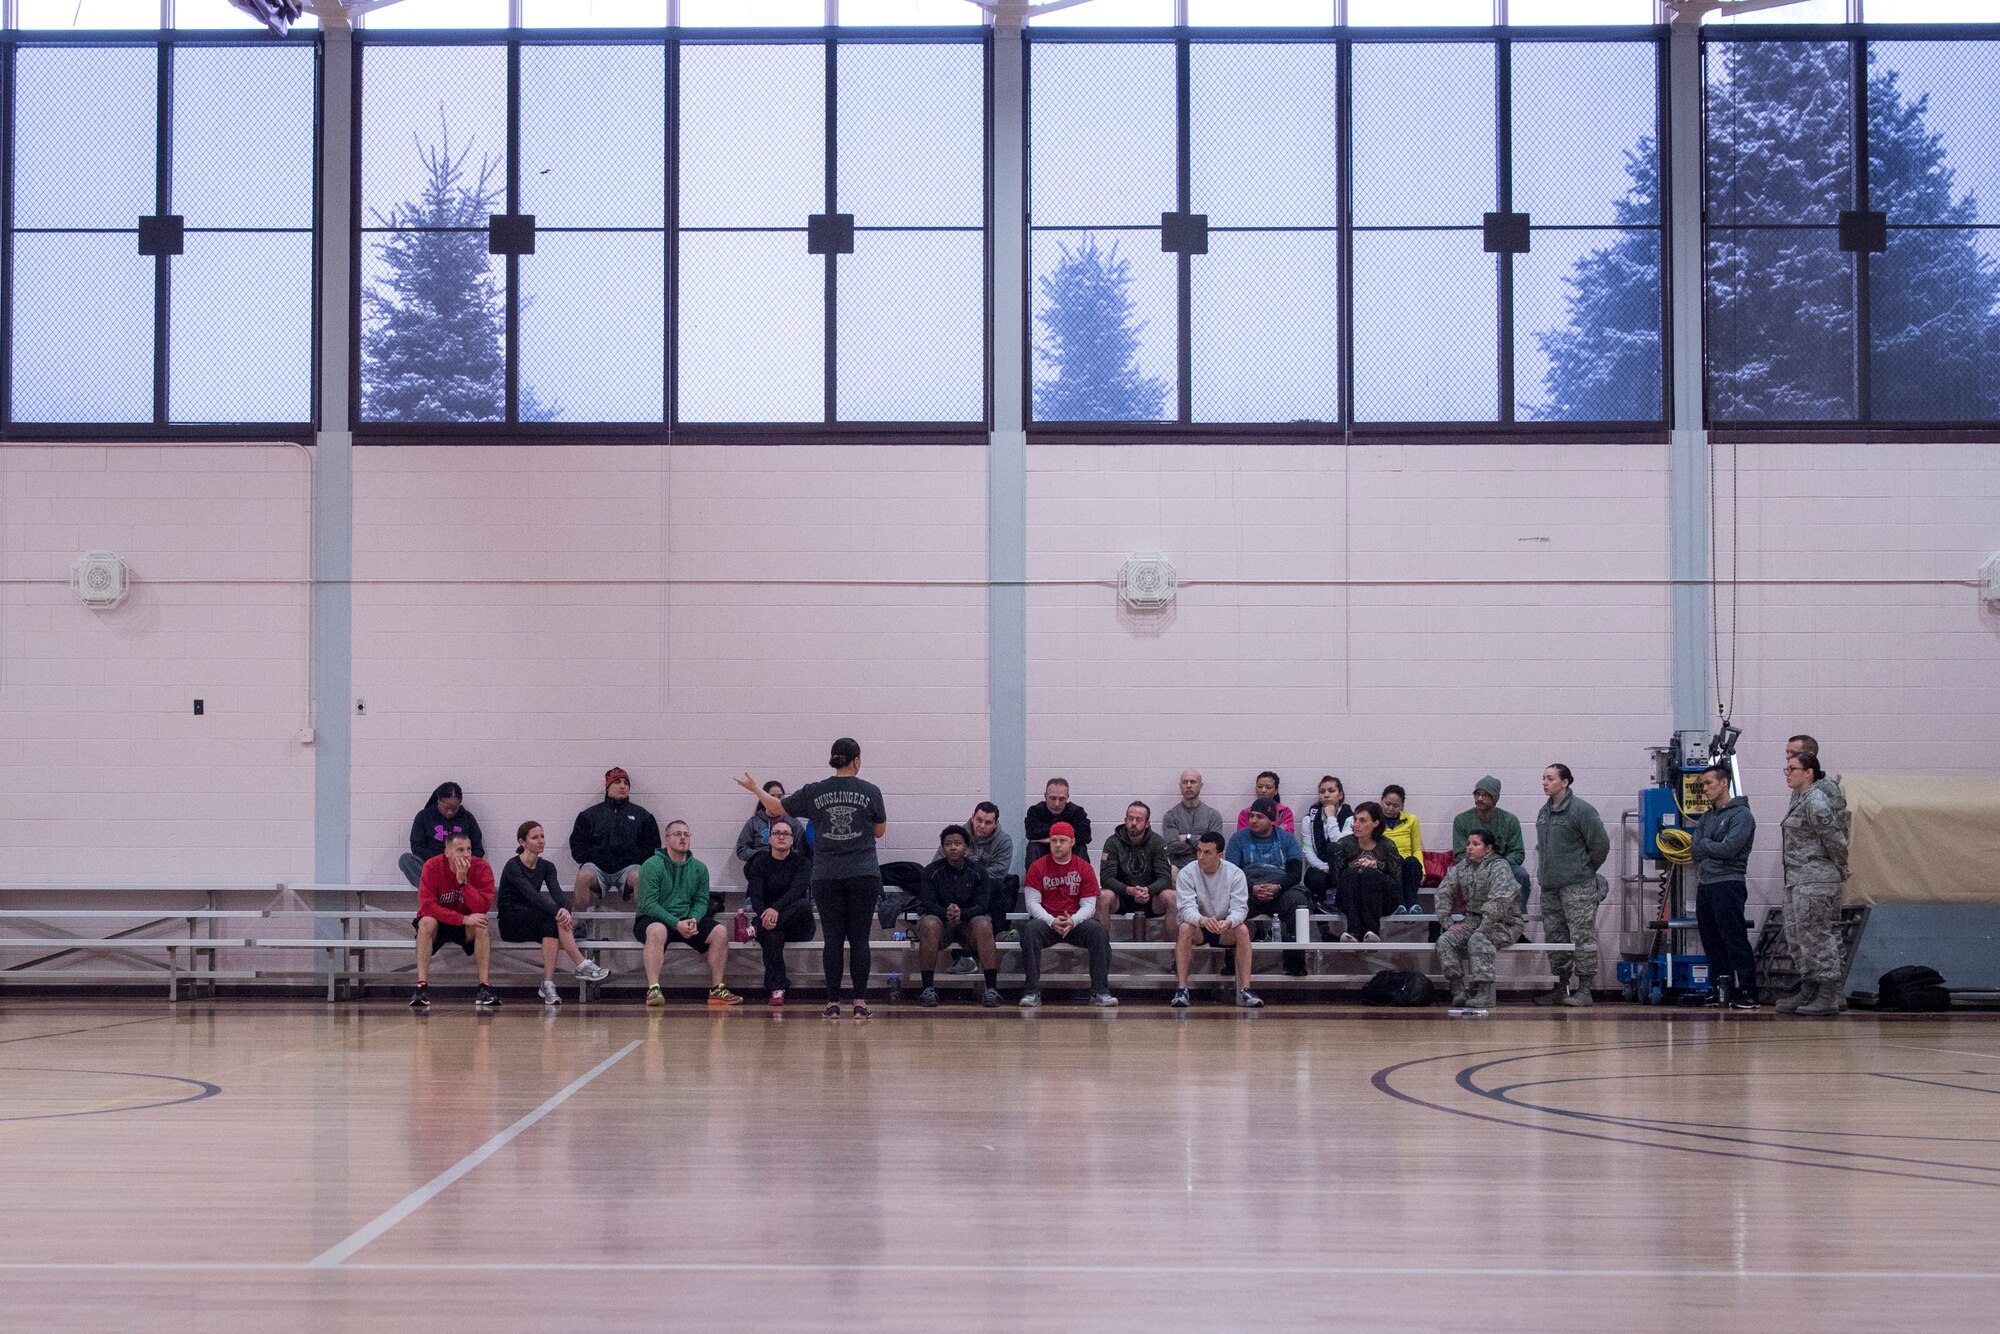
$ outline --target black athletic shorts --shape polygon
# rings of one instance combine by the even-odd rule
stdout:
[[[936,917],[942,928],[940,939],[940,946],[955,946],[971,948],[972,943],[969,937],[969,928],[973,922],[987,918],[989,927],[993,925],[987,914],[982,913],[977,917],[964,917],[955,927],[942,917]],[[919,921],[920,930],[923,921],[932,920],[928,915]]]
[[[1142,913],[1154,916],[1160,916],[1164,913],[1159,891],[1153,892],[1148,902],[1142,904],[1135,899],[1130,898],[1121,890],[1113,890],[1118,902],[1114,911],[1121,914],[1132,913]]]
[[[461,947],[466,955],[472,955],[476,950],[469,933],[463,924],[446,923],[441,920],[436,920],[436,933],[434,939],[434,950],[449,944],[455,944]],[[412,919],[413,928],[424,919],[420,916]]]
[[[502,911],[499,917],[499,928],[502,941],[518,943],[560,938],[556,916],[545,911],[527,910]]]
[[[662,923],[666,928],[669,943],[680,942],[700,953],[706,953],[709,946],[709,936],[718,923],[716,917],[709,915],[699,920],[694,936],[690,938],[682,937],[675,923]],[[641,945],[645,943],[648,927],[659,919],[643,915],[635,916],[633,927],[633,936]]]

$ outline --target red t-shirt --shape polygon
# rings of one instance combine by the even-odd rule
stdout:
[[[1053,916],[1073,915],[1080,904],[1087,899],[1094,900],[1099,891],[1098,881],[1090,865],[1082,859],[1073,855],[1067,863],[1058,865],[1051,854],[1038,859],[1028,868],[1024,881],[1024,888],[1039,890],[1043,909]]]
[[[431,917],[447,924],[462,924],[466,913],[485,913],[491,909],[495,896],[495,881],[490,865],[482,858],[472,857],[465,885],[459,885],[445,855],[441,854],[428,860],[423,867],[418,888],[420,897],[419,916]]]

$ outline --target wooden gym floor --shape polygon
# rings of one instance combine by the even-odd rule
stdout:
[[[447,994],[426,1018],[390,1000],[351,1004],[14,1001],[0,1012],[0,1327],[21,1330],[918,1330],[1581,1329],[1673,1331],[1992,1328],[2000,1285],[1992,1238],[2000,1184],[2000,1026],[1987,1018],[1704,1016],[1601,1005],[1593,1014],[1509,1011],[1483,1022],[1345,1008],[1044,1010],[882,1008],[869,1024],[742,1008],[510,1005],[487,1017]]]

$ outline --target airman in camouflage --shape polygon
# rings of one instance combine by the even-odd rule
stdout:
[[[1451,986],[1453,1006],[1486,1009],[1495,1005],[1495,960],[1498,950],[1517,941],[1522,929],[1520,894],[1510,862],[1495,853],[1493,834],[1477,828],[1467,834],[1465,859],[1455,863],[1440,883],[1436,900],[1445,928],[1436,945],[1438,961]]]
[[[1837,1016],[1845,967],[1840,928],[1842,885],[1847,876],[1849,815],[1843,800],[1837,808],[1824,791],[1824,773],[1816,754],[1805,752],[1787,755],[1785,778],[1794,795],[1783,822],[1784,922],[1786,938],[1804,983],[1798,996],[1778,1003],[1780,1011],[1815,1017]]]
[[[1610,854],[1609,836],[1596,809],[1571,791],[1573,777],[1567,765],[1554,764],[1543,770],[1543,788],[1547,799],[1537,815],[1538,879],[1541,885],[1541,912],[1545,941],[1574,944],[1576,950],[1549,955],[1556,982],[1550,992],[1536,998],[1536,1004],[1587,1007],[1593,1003],[1591,991],[1598,965],[1596,912],[1609,890],[1599,870]]]

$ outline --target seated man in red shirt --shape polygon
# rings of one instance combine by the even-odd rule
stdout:
[[[440,944],[456,944],[476,959],[479,985],[473,1003],[480,1009],[496,1008],[502,1003],[489,986],[490,933],[487,916],[496,898],[495,880],[489,863],[472,855],[469,834],[454,831],[446,840],[444,851],[425,863],[419,878],[419,915],[412,921],[416,931],[416,988],[409,1006],[420,1011],[429,1009],[428,972],[433,950]]]
[[[1096,919],[1100,884],[1088,863],[1073,854],[1076,843],[1075,830],[1067,821],[1056,821],[1048,830],[1049,853],[1030,864],[1022,882],[1029,918],[1019,932],[1027,989],[1019,1002],[1024,1009],[1040,1006],[1040,956],[1043,949],[1055,943],[1074,946],[1088,950],[1091,981],[1091,1005],[1114,1008],[1118,1003],[1109,990],[1110,936],[1103,922]]]

